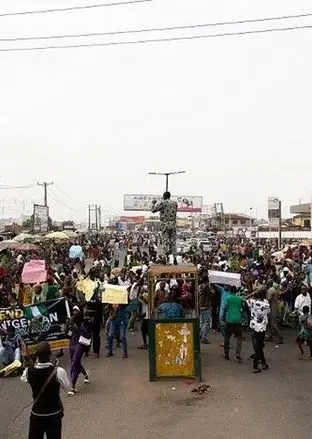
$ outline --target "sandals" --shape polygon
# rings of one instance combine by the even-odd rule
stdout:
[[[71,388],[71,389],[67,394],[68,397],[73,397],[77,394],[77,390],[73,388]]]
[[[84,380],[84,384],[89,384],[90,382],[89,378],[90,376],[90,371],[88,370],[86,371],[87,375],[86,373]]]

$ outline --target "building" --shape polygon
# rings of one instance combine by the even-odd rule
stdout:
[[[303,203],[305,204],[294,205],[290,207],[290,213],[293,214],[311,214],[311,203]]]
[[[207,220],[206,223],[208,227],[215,228],[221,230],[246,229],[256,226],[256,219],[248,215],[239,213],[220,213],[212,217]]]
[[[255,218],[245,214],[227,213],[225,214],[224,215],[224,220],[225,228],[230,230],[235,228],[239,228],[243,229],[247,228],[254,227],[256,221]]]
[[[310,229],[311,227],[311,219],[310,214],[298,214],[293,217],[291,221],[292,225],[299,228],[306,228]]]
[[[295,215],[292,219],[292,224],[297,227],[303,228],[307,228],[311,229],[311,203],[303,203],[305,204],[294,205],[290,207],[290,213]]]

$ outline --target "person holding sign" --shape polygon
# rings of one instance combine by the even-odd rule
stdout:
[[[127,328],[126,305],[114,304],[112,306],[109,319],[110,319],[108,337],[108,351],[106,357],[110,357],[113,356],[113,341],[116,334],[120,334],[120,341],[122,348],[122,358],[128,358],[127,345],[127,340],[126,336]]]

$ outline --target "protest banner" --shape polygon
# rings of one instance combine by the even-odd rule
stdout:
[[[218,271],[209,270],[209,280],[211,284],[215,284],[230,285],[236,286],[238,289],[241,285],[241,276],[239,273],[235,273]]]
[[[102,295],[102,302],[108,304],[128,304],[128,293],[126,288],[124,287],[110,284],[106,284],[105,286],[105,290]]]
[[[25,284],[32,284],[37,283],[46,282],[47,278],[47,275],[46,264],[44,260],[30,260],[29,262],[25,263],[22,273],[22,282]]]
[[[81,291],[85,296],[85,298],[87,302],[90,301],[97,287],[97,283],[88,278],[86,278],[78,281],[76,285],[77,290]]]
[[[52,350],[54,350],[68,347],[69,343],[64,331],[64,325],[70,316],[70,308],[67,300],[63,298],[53,300],[27,306],[23,308],[14,307],[10,308],[0,308],[0,329],[6,331],[12,326],[15,330],[15,334],[19,334],[23,339],[26,345],[28,354],[34,352],[39,341],[49,341]]]

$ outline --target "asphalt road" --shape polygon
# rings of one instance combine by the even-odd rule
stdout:
[[[295,334],[287,334],[286,343],[278,348],[273,344],[269,344],[266,351],[271,369],[258,375],[252,374],[250,360],[245,360],[242,365],[233,361],[227,362],[221,357],[222,351],[219,346],[219,335],[211,336],[212,345],[204,346],[202,354],[203,374],[206,383],[211,386],[207,394],[200,396],[191,393],[192,385],[182,381],[171,381],[148,383],[148,361],[147,352],[135,349],[141,340],[139,334],[129,335],[129,359],[122,359],[119,349],[111,359],[104,358],[96,359],[92,357],[85,359],[85,364],[91,371],[91,383],[88,387],[79,383],[79,394],[74,398],[64,398],[65,412],[63,435],[64,439],[85,439],[88,435],[94,439],[110,438],[127,439],[152,439],[166,436],[171,439],[206,438],[231,439],[241,438],[254,439],[277,439],[312,438],[311,403],[311,375],[312,361],[298,361],[294,339]],[[22,384],[18,378],[7,378],[0,380],[1,439],[22,439],[27,437],[29,408],[24,408],[31,400],[30,389],[27,384]],[[251,354],[251,345],[248,339],[243,346],[244,359]],[[62,360],[62,365],[68,370],[68,359],[67,354]]]

